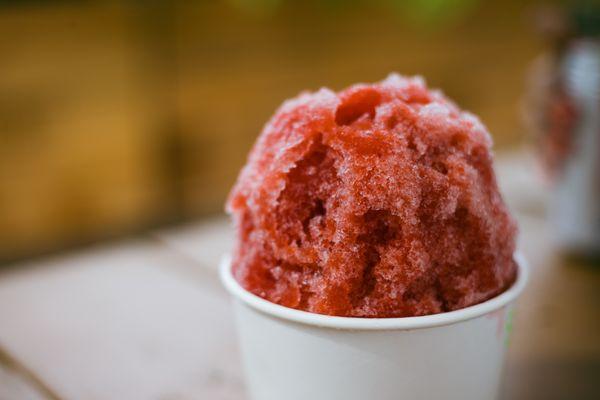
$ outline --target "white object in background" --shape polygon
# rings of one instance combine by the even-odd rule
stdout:
[[[592,40],[580,40],[567,54],[565,61],[565,79],[568,92],[576,106],[578,114],[578,122],[573,135],[574,140],[571,155],[566,162],[564,173],[557,183],[550,211],[551,218],[556,228],[556,239],[561,247],[575,251],[596,252],[600,250],[600,42]]]
[[[419,317],[366,319],[328,316],[291,309],[272,303],[254,295],[242,288],[232,276],[229,257],[224,257],[220,270],[222,282],[235,299],[234,306],[248,387],[253,400],[330,400],[334,399],[353,400],[375,399],[380,400],[404,399],[487,400],[496,398],[498,389],[510,322],[512,304],[524,288],[527,278],[527,265],[520,257],[516,257],[519,267],[517,282],[507,291],[483,303],[457,311]]]

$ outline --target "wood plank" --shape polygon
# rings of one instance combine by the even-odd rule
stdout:
[[[548,186],[543,180],[543,172],[536,156],[530,149],[523,148],[517,151],[500,153],[495,158],[495,167],[497,179],[504,199],[510,208],[520,216],[535,217],[544,221],[547,205],[550,198],[550,194]]]
[[[531,268],[529,284],[519,300],[515,314],[514,329],[509,350],[509,362],[526,363],[538,363],[545,359],[554,364],[561,360],[585,360],[589,358],[600,360],[600,343],[597,339],[597,332],[600,332],[600,321],[597,317],[597,311],[600,306],[600,296],[597,289],[600,285],[600,275],[597,269],[592,266],[570,262],[561,257],[554,247],[552,241],[552,227],[547,221],[520,216],[519,220],[520,226],[520,246],[529,262]]]
[[[229,220],[226,216],[222,215],[198,223],[194,223],[181,227],[154,232],[150,235],[174,251],[179,253],[200,265],[204,266],[213,272],[217,271],[219,261],[223,254],[229,253],[232,249],[234,234]]]
[[[22,399],[35,400],[56,400],[56,398],[48,397],[46,396],[28,379],[9,365],[0,360],[0,400],[18,400]]]
[[[118,247],[104,248],[33,264],[0,278],[0,344],[50,388],[62,398],[98,400],[111,399],[242,399],[243,390],[236,343],[229,305],[220,288],[187,280],[167,269],[180,259],[160,246],[143,243],[126,243]]]

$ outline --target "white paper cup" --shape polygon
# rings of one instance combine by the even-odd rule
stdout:
[[[277,305],[252,294],[241,287],[231,274],[230,257],[223,257],[220,269],[222,282],[234,298],[234,308],[249,392],[253,400],[364,400],[413,399],[432,400],[441,399],[480,400],[495,399],[498,390],[505,350],[511,325],[511,311],[513,303],[525,286],[528,273],[526,262],[517,254],[518,274],[517,280],[509,290],[483,303],[456,311],[419,317],[366,319],[328,316],[301,311]]]

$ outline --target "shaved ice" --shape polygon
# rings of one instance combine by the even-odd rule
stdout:
[[[227,210],[232,216],[237,230],[237,241],[232,263],[234,277],[247,290],[263,298],[284,306],[321,314],[356,317],[398,317],[426,315],[460,309],[488,300],[506,290],[516,279],[516,267],[513,257],[517,228],[500,195],[493,170],[490,135],[477,117],[461,110],[438,91],[428,89],[423,80],[391,74],[386,80],[372,84],[357,84],[337,93],[327,89],[302,94],[284,103],[267,124],[256,142],[227,202]]]

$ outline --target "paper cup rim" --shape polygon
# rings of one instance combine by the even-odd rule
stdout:
[[[241,301],[246,305],[265,314],[281,319],[298,323],[326,328],[349,330],[401,330],[420,329],[453,324],[482,316],[500,309],[514,301],[520,294],[526,285],[529,274],[529,267],[523,256],[518,252],[513,256],[517,266],[517,278],[511,287],[502,293],[484,302],[458,310],[429,315],[412,317],[383,318],[341,317],[308,312],[283,306],[264,299],[244,289],[233,276],[231,269],[231,258],[229,254],[224,255],[221,260],[219,270],[220,278],[227,291],[235,298]]]

